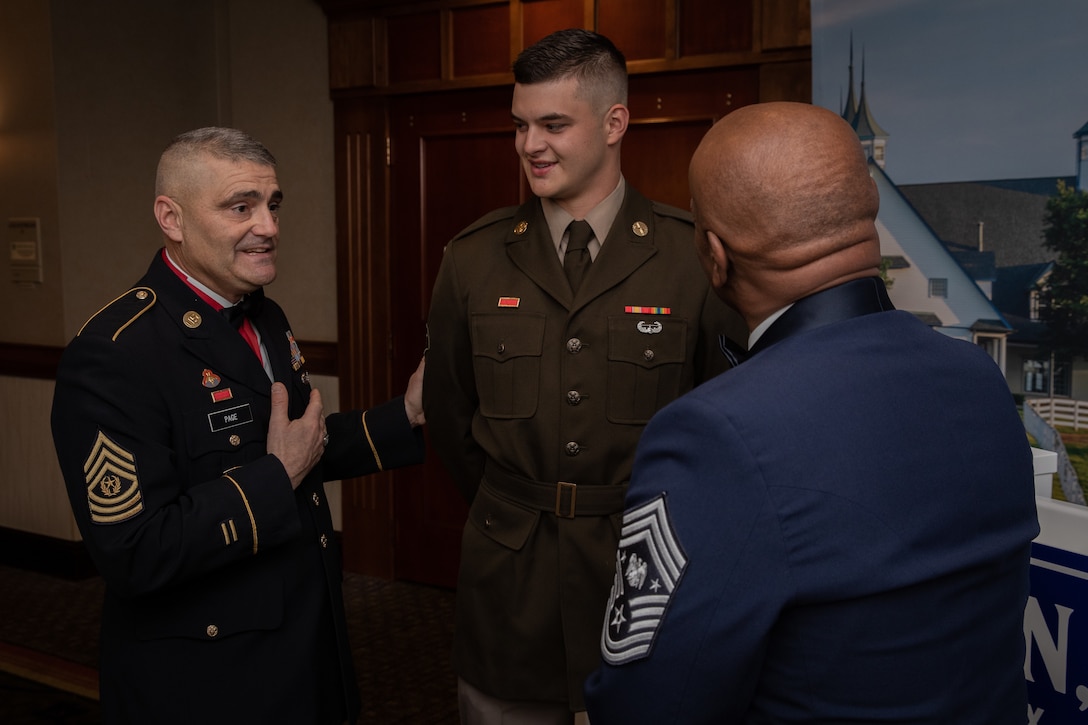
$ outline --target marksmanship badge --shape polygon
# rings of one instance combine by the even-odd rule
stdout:
[[[616,571],[601,640],[602,657],[610,664],[619,665],[645,658],[649,653],[666,610],[686,567],[687,559],[672,527],[667,510],[665,497],[663,493],[650,501],[624,513],[621,538],[617,552]]]
[[[140,490],[135,459],[133,455],[100,431],[84,464],[85,478],[87,483],[88,503],[92,522],[99,524],[110,524],[122,522],[140,513],[143,509],[142,495]]]

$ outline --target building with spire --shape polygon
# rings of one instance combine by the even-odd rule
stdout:
[[[865,55],[863,47],[860,91],[860,95],[856,100],[854,93],[854,76],[853,39],[851,34],[850,60],[848,69],[849,77],[849,86],[847,99],[841,114],[856,132],[869,159],[873,161],[883,169],[885,165],[885,151],[888,134],[876,121],[868,105],[865,89]]]
[[[851,35],[848,94],[840,114],[855,131],[870,161],[870,172],[877,184],[881,200],[877,223],[891,299],[897,308],[912,312],[941,333],[973,342],[987,350],[1004,372],[1011,391],[1019,395],[1088,398],[1088,362],[1055,359],[1042,350],[1046,329],[1039,316],[1039,290],[1045,285],[1054,257],[1042,242],[1047,200],[1056,194],[1059,182],[1088,191],[1088,122],[1076,132],[1076,176],[904,185],[896,185],[884,166],[889,135],[874,119],[865,89],[865,63],[863,50],[860,94],[854,95],[853,39]]]
[[[870,108],[865,88],[865,64],[863,52],[860,92],[855,103],[854,82],[853,42],[851,38],[849,73],[850,87],[841,114],[854,130],[869,160],[870,172],[877,184],[881,200],[877,223],[891,299],[898,309],[909,311],[943,334],[968,341],[985,348],[1003,371],[1007,371],[1007,338],[1014,331],[994,305],[989,294],[993,279],[992,254],[988,268],[974,260],[965,263],[952,254],[932,228],[902,193],[885,170],[886,150],[889,135],[876,121]]]

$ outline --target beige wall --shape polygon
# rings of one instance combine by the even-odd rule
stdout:
[[[277,158],[279,180],[286,196],[281,225],[281,275],[269,291],[286,309],[299,340],[336,340],[333,112],[328,94],[325,16],[314,0],[111,0],[5,0],[0,3],[0,225],[4,236],[0,263],[0,342],[63,345],[95,311],[129,287],[144,271],[161,239],[151,214],[155,165],[162,149],[176,133],[204,125],[235,125],[262,140]],[[68,511],[48,429],[52,383],[0,377],[0,525],[63,538],[78,538]],[[40,217],[45,277],[41,285],[17,286],[9,282],[7,220],[16,217]],[[336,378],[318,378],[328,410],[338,398]]]
[[[52,88],[53,73],[50,19],[47,2],[19,0],[15,2],[0,2],[0,231],[3,241],[0,251],[0,309],[5,311],[0,320],[1,340],[43,344],[58,344],[63,336],[62,295],[58,230],[57,164],[54,98]],[[46,284],[33,286],[18,286],[11,282],[8,219],[33,216],[41,220],[42,254]]]

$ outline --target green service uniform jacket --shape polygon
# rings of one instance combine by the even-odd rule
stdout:
[[[52,415],[54,442],[78,527],[106,585],[100,648],[100,684],[103,721],[108,724],[279,723],[285,725],[354,722],[359,706],[341,592],[341,559],[322,482],[422,461],[422,435],[410,427],[400,398],[371,409],[329,415],[326,420],[330,440],[323,458],[295,491],[280,461],[266,452],[271,381],[253,351],[229,322],[204,301],[167,267],[160,252],[139,284],[94,316],[65,350],[59,368]],[[311,390],[304,358],[278,305],[267,299],[253,321],[261,335],[276,379],[287,386],[291,419],[302,416]]]
[[[711,293],[693,247],[693,227],[688,212],[652,203],[628,185],[623,204],[576,296],[571,293],[538,200],[493,212],[466,229],[447,246],[434,289],[428,324],[429,339],[423,401],[432,443],[471,507],[463,538],[457,596],[454,662],[458,675],[490,695],[504,699],[567,702],[574,711],[583,709],[583,680],[597,666],[602,623],[613,574],[624,495],[639,435],[655,410],[729,366],[719,347],[720,334],[743,340],[744,323]]]

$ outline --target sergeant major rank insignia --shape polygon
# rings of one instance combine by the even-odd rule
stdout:
[[[610,664],[617,665],[642,659],[648,655],[672,596],[686,567],[687,560],[670,522],[664,492],[650,501],[624,513],[621,537],[617,551],[616,570],[601,639],[602,658]]]
[[[100,431],[84,464],[91,521],[98,524],[110,524],[122,522],[140,513],[143,509],[143,505],[134,456]]]

